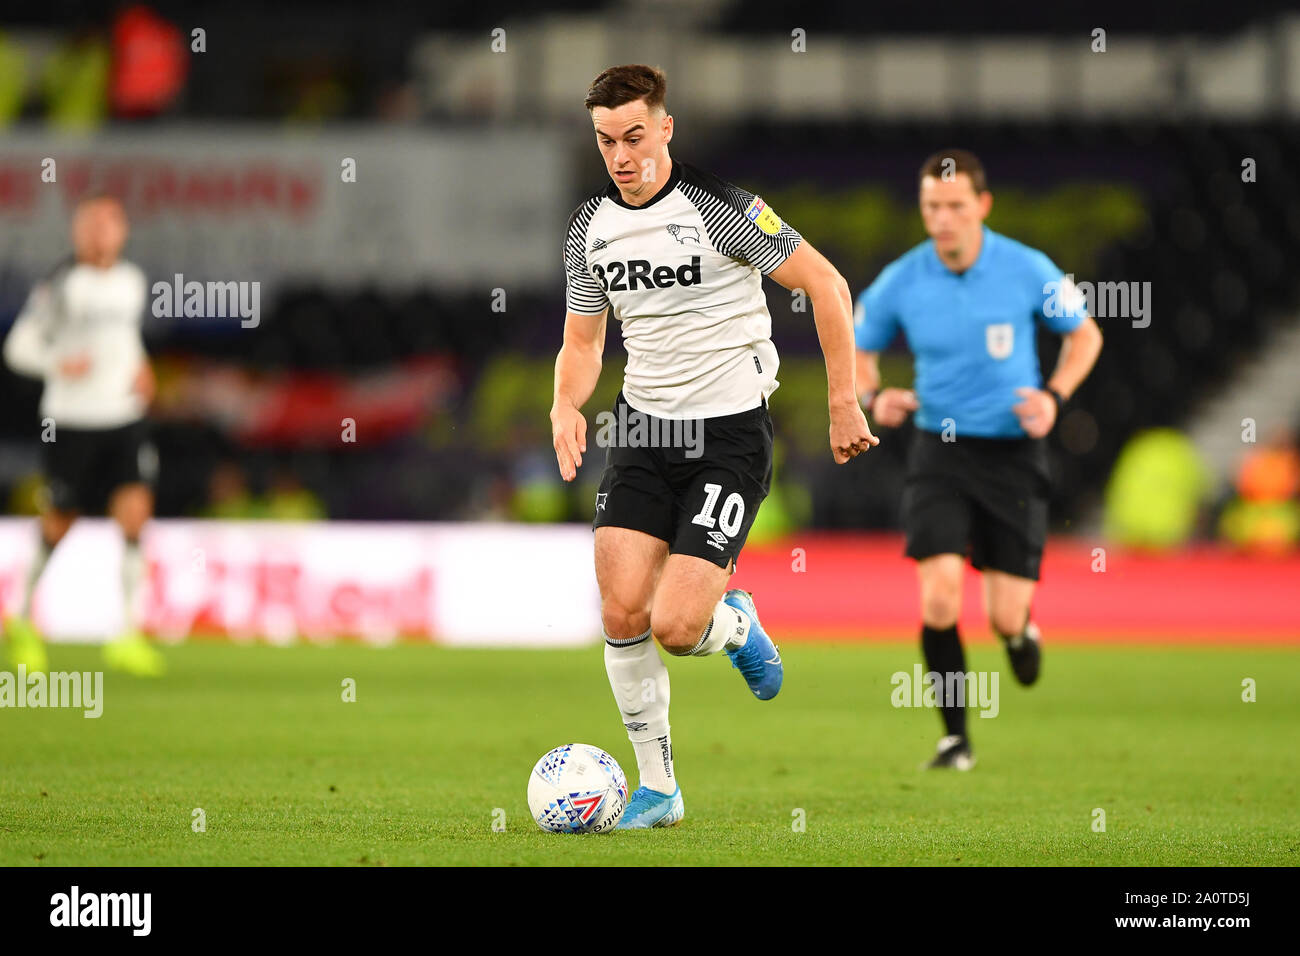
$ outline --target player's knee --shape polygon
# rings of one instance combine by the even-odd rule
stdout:
[[[643,608],[634,608],[615,598],[608,598],[602,601],[602,621],[606,635],[618,639],[624,639],[644,634],[650,627],[650,612]]]
[[[133,511],[115,515],[115,519],[120,527],[125,538],[129,541],[138,541],[144,525],[148,518],[147,514]]]
[[[56,546],[67,533],[75,519],[75,514],[59,511],[46,511],[40,515],[40,528],[42,537],[46,546],[52,548]]]
[[[960,615],[961,599],[960,588],[936,587],[925,590],[922,599],[922,617],[926,625],[938,629],[946,629],[955,625]]]
[[[653,634],[665,651],[676,656],[688,655],[698,644],[708,621],[695,621],[690,615],[675,610],[652,614],[651,626]]]
[[[128,539],[136,539],[152,514],[152,495],[146,487],[133,485],[121,489],[114,495],[110,504],[110,511],[114,519],[119,525]]]

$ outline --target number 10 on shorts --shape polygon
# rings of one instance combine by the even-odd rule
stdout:
[[[717,524],[723,533],[730,537],[736,535],[740,530],[744,515],[744,500],[739,493],[733,492],[727,497],[715,522],[713,514],[722,490],[722,485],[707,482],[704,486],[705,500],[701,511],[692,518],[692,523],[711,529]]]

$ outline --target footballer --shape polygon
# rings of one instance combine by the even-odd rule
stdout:
[[[751,595],[726,585],[772,478],[773,428],[767,405],[777,383],[778,360],[762,285],[764,274],[788,289],[803,289],[811,301],[827,369],[830,443],[835,462],[842,464],[877,443],[859,406],[854,381],[851,293],[837,270],[757,196],[669,156],[675,121],[665,108],[665,74],[650,66],[634,65],[608,68],[591,83],[585,102],[610,182],[578,206],[569,220],[564,248],[567,310],[562,348],[557,357],[551,414],[554,447],[562,478],[572,481],[588,449],[586,420],[580,410],[598,384],[609,316],[618,320],[628,357],[613,419],[638,423],[613,430],[594,507],[594,552],[609,681],[638,762],[639,781],[619,828],[671,827],[684,817],[684,802],[674,771],[669,722],[669,675],[655,642],[673,656],[706,656],[725,650],[756,698],[768,701],[782,688],[783,668],[778,650],[760,624]],[[632,434],[641,428],[665,435],[664,422],[698,421],[703,439],[699,448],[647,447]]]
[[[1048,525],[1049,472],[1045,440],[1063,406],[1088,375],[1101,351],[1102,333],[1057,266],[1044,254],[984,226],[993,202],[981,163],[971,152],[953,149],[931,155],[920,171],[919,210],[929,238],[890,264],[860,296],[854,309],[858,388],[876,424],[896,428],[915,412],[916,431],[909,452],[902,506],[907,555],[918,563],[922,653],[930,674],[965,674],[965,658],[958,632],[965,558],[981,572],[985,609],[991,626],[1005,645],[1016,680],[1027,686],[1037,681],[1041,660],[1040,632],[1030,616]],[[945,731],[929,767],[968,770],[974,765],[963,700],[939,697]],[[878,356],[901,332],[915,360],[915,390],[880,387]],[[1064,337],[1057,366],[1044,386],[1035,347],[1038,323]]]
[[[139,536],[153,509],[152,483],[157,469],[157,456],[147,436],[145,412],[154,390],[154,379],[140,335],[147,294],[147,281],[139,266],[120,258],[129,230],[125,209],[116,198],[99,194],[77,204],[72,223],[74,255],[34,288],[4,342],[4,360],[16,372],[42,379],[43,461],[46,483],[41,495],[37,548],[16,611],[5,623],[10,659],[30,671],[45,670],[48,662],[43,642],[31,619],[32,597],[51,555],[79,515],[108,513],[120,528],[124,541],[121,581],[125,612],[125,631],[104,648],[109,665],[148,677],[163,673],[163,656],[146,641],[136,624],[137,599],[145,571]]]

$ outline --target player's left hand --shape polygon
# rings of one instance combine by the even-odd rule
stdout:
[[[1056,402],[1052,394],[1045,390],[1026,387],[1016,388],[1016,392],[1023,400],[1011,408],[1018,417],[1022,427],[1031,438],[1042,438],[1050,432],[1055,423],[1057,410]]]
[[[879,443],[879,438],[872,434],[860,405],[855,400],[849,403],[832,405],[830,409],[830,442],[835,462],[841,465]]]
[[[156,392],[156,380],[149,362],[144,362],[138,371],[132,385],[132,390],[141,397],[146,405],[152,402]]]

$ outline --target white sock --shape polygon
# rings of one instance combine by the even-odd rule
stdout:
[[[53,550],[47,543],[43,534],[38,531],[38,546],[27,574],[18,610],[18,617],[24,619],[30,618],[33,596],[41,576],[48,562]]]
[[[688,654],[695,656],[704,656],[716,653],[724,648],[733,650],[743,646],[748,637],[750,622],[748,617],[726,603],[719,601],[715,607],[713,615],[698,643]]]
[[[611,687],[637,758],[640,785],[669,795],[677,788],[673,770],[669,720],[669,675],[651,634],[648,630],[638,637],[624,640],[611,639],[606,634],[605,661]]]
[[[634,751],[637,757],[639,781],[641,785],[661,793],[670,794],[674,792],[677,786],[673,770],[671,740],[669,734],[647,741],[633,742]]]
[[[124,603],[124,630],[127,634],[137,631],[137,601],[140,588],[144,575],[144,560],[139,541],[127,539],[125,543],[122,567],[122,580]]]

